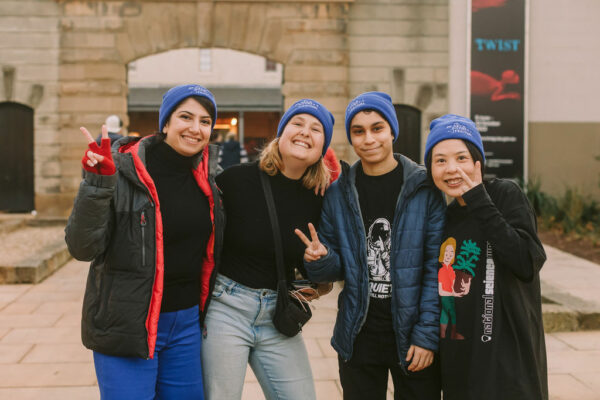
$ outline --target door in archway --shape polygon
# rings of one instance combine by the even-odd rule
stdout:
[[[399,124],[399,135],[393,147],[395,153],[400,153],[408,157],[415,162],[420,163],[421,143],[421,111],[418,109],[409,105],[394,105]]]
[[[33,138],[33,109],[24,105],[12,102],[1,102],[0,107],[0,211],[17,212],[26,212],[34,209],[34,179]]]

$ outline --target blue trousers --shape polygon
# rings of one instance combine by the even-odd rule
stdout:
[[[204,400],[201,360],[201,350],[202,336],[200,327],[198,305],[184,310],[161,313],[159,317],[157,339],[154,358],[147,360],[135,357],[117,357],[94,352],[94,363],[102,400],[153,400],[157,399],[164,400]]]

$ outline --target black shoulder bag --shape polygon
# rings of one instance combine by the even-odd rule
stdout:
[[[304,324],[313,316],[309,305],[298,298],[290,294],[285,276],[285,271],[281,238],[275,207],[270,184],[266,174],[261,169],[259,172],[269,214],[269,218],[271,223],[275,247],[278,280],[277,289],[277,300],[275,313],[273,317],[273,323],[277,330],[288,337],[293,337],[301,331]]]

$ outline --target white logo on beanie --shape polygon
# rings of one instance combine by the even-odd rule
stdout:
[[[199,86],[190,86],[189,89],[191,92],[198,95],[210,97],[210,93],[206,88]]]
[[[460,133],[472,138],[472,134],[467,127],[459,123],[456,122],[451,125],[449,125],[446,127],[449,133]]]
[[[295,104],[295,108],[305,107],[309,107],[314,108],[318,110],[319,109],[319,105],[310,100],[304,99],[306,100],[299,101],[299,102]]]
[[[347,112],[351,114],[353,110],[360,106],[365,104],[365,101],[362,99],[357,99],[353,101],[352,101],[347,108]]]

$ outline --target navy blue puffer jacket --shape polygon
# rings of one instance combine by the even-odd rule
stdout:
[[[442,194],[426,180],[426,170],[404,156],[394,155],[403,166],[404,182],[397,202],[392,229],[391,260],[391,276],[393,288],[392,303],[393,325],[396,337],[398,354],[402,364],[406,366],[405,358],[411,344],[434,351],[438,350],[440,310],[437,285],[438,259],[445,218],[445,205]],[[338,313],[331,344],[345,361],[352,357],[353,343],[366,318],[369,300],[366,236],[355,184],[356,171],[358,163],[352,166],[342,162],[342,173],[339,179],[330,187],[325,196],[319,229],[319,238],[328,250],[328,255],[314,262],[304,263],[309,278],[316,282],[346,281],[338,300]]]

